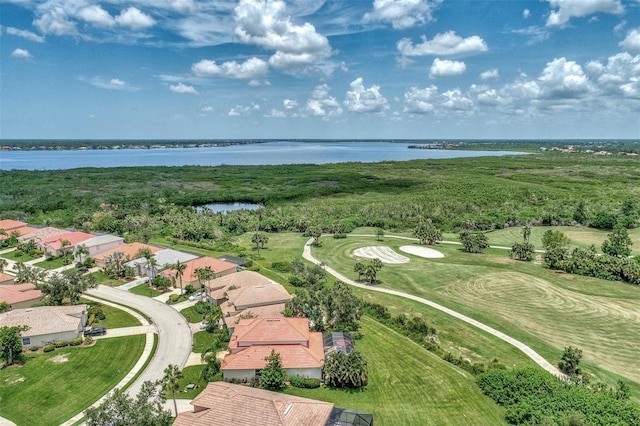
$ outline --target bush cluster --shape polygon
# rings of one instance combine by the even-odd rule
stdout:
[[[309,378],[298,376],[290,376],[289,381],[290,385],[295,387],[302,388],[306,388],[311,389],[320,387],[321,382],[320,379],[313,378]]]
[[[45,352],[45,353],[53,351],[55,348],[56,347],[52,344],[48,344],[50,345],[45,345],[43,348],[43,352]]]
[[[477,377],[477,382],[482,391],[499,404],[506,408],[505,418],[508,423],[518,425],[566,424],[577,425],[640,425],[640,407],[629,400],[626,385],[621,384],[619,389],[612,389],[601,386],[592,386],[587,382],[570,382],[559,379],[540,369],[528,367],[511,370],[492,370]]]

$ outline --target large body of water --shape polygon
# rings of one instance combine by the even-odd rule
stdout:
[[[207,166],[230,165],[324,164],[329,163],[358,162],[403,161],[415,159],[436,159],[481,156],[497,156],[518,153],[503,151],[472,151],[429,149],[408,149],[409,143],[373,142],[309,142],[276,141],[267,143],[233,145],[222,147],[191,148],[132,149],[87,150],[47,151],[43,150],[7,151],[0,151],[0,170],[54,170],[87,167],[156,166],[172,166],[195,165]]]

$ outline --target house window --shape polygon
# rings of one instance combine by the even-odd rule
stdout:
[[[23,336],[22,341],[23,346],[28,345],[30,345],[30,337],[24,337]]]

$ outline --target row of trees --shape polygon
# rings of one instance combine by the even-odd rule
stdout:
[[[31,267],[21,262],[16,264],[17,274],[15,279],[16,283],[22,283],[29,282],[35,285],[43,293],[43,301],[46,305],[57,306],[67,303],[74,304],[78,303],[81,295],[89,288],[94,288],[97,284],[94,276],[90,275],[86,275],[75,269],[68,269],[61,272],[55,272],[50,274],[46,271],[36,267]]]
[[[378,258],[374,258],[367,264],[360,262],[356,262],[354,265],[354,270],[358,275],[358,280],[361,280],[364,275],[370,285],[373,285],[376,281],[377,277],[377,273],[382,269],[383,265],[382,261]]]

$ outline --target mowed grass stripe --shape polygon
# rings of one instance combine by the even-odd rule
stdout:
[[[340,407],[373,413],[375,417],[375,423],[380,426],[407,425],[480,425],[485,424],[498,425],[505,424],[503,419],[504,411],[481,393],[475,382],[473,376],[444,361],[405,337],[372,319],[365,316],[362,320],[363,338],[356,341],[356,347],[366,356],[369,367],[369,383],[365,390],[359,391],[336,390],[327,388],[313,389],[300,389],[289,387],[287,393],[331,402]]]
[[[23,366],[13,366],[0,371],[0,415],[9,419],[20,425],[58,425],[83,410],[109,391],[125,376],[138,360],[145,345],[145,335],[98,340],[92,347],[68,347],[44,354],[27,354],[28,360]],[[54,357],[67,358],[66,362],[53,362]]]

